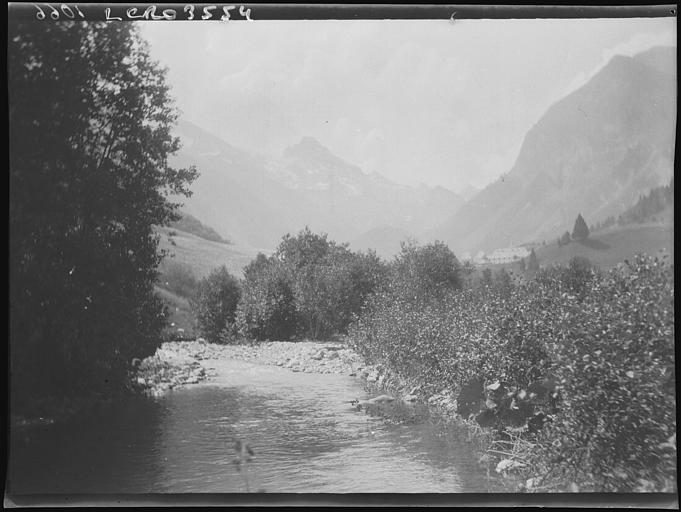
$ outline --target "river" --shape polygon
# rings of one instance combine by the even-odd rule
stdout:
[[[251,491],[306,493],[359,493],[363,492],[444,493],[494,492],[494,484],[477,461],[477,456],[461,431],[444,428],[417,413],[415,421],[386,422],[383,418],[354,409],[349,400],[370,398],[359,380],[346,375],[297,373],[277,367],[230,360],[207,360],[205,366],[216,368],[216,376],[204,382],[174,390],[159,398],[138,398],[114,405],[88,418],[64,424],[12,432],[9,471],[9,491],[14,494],[237,493]],[[237,468],[234,448],[236,439],[249,443],[254,453],[252,461]]]

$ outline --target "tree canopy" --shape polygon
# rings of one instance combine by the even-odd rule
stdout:
[[[164,319],[162,303],[152,293],[161,256],[152,225],[165,225],[179,218],[178,206],[169,196],[190,195],[189,186],[196,176],[195,168],[175,169],[168,164],[168,157],[179,149],[179,140],[170,134],[177,117],[163,69],[150,58],[146,44],[132,23],[76,22],[42,23],[30,22],[9,25],[8,72],[10,145],[10,336],[14,387],[29,392],[71,392],[84,389],[112,389],[121,386],[129,359],[154,353]]]
[[[270,257],[260,254],[245,269],[243,287],[244,293],[237,310],[237,324],[242,335],[259,339],[288,339],[292,337],[309,337],[315,339],[345,332],[353,317],[360,312],[367,296],[377,288],[386,272],[385,266],[374,253],[356,253],[349,250],[347,244],[339,244],[328,239],[326,234],[315,234],[307,227],[295,235],[288,234],[283,237],[275,253]]]

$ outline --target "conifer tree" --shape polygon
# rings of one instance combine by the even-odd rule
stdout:
[[[567,231],[565,231],[560,240],[561,245],[567,245],[570,243],[571,239],[570,233]]]
[[[534,271],[539,269],[539,262],[534,250],[533,248],[530,253],[529,258],[528,264],[527,266],[528,270]]]
[[[572,239],[579,241],[588,238],[589,234],[589,229],[584,219],[580,213],[576,219],[574,226],[572,235]]]

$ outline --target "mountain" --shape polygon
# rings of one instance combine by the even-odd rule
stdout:
[[[466,185],[466,186],[461,189],[458,193],[458,195],[462,197],[465,201],[469,201],[471,199],[481,190],[469,184]]]
[[[526,134],[518,158],[510,171],[478,193],[447,221],[428,235],[443,239],[456,251],[486,250],[536,240],[552,240],[566,230],[571,230],[578,212],[589,222],[615,215],[636,202],[642,192],[669,182],[673,172],[676,115],[676,48],[658,47],[633,57],[616,56],[586,84],[553,105]]]
[[[304,137],[297,143],[285,149],[282,155],[274,157],[261,157],[235,147],[186,120],[181,120],[176,131],[184,144],[172,163],[179,166],[196,165],[200,175],[192,187],[193,195],[184,201],[184,210],[212,226],[224,236],[263,250],[274,249],[284,234],[296,232],[308,225],[313,231],[328,233],[331,238],[341,242],[354,239],[373,229],[395,229],[415,233],[430,229],[449,218],[463,203],[463,199],[443,187],[411,187],[395,183],[376,173],[366,174],[358,167],[342,160],[312,137]]]
[[[193,193],[190,198],[182,198],[185,211],[211,226],[221,235],[257,248],[270,249],[273,241],[282,235],[295,220],[293,215],[281,205],[296,203],[299,199],[297,194],[268,177],[261,159],[231,145],[188,121],[180,120],[175,132],[182,142],[182,147],[170,163],[176,166],[196,165],[200,175],[191,187]]]

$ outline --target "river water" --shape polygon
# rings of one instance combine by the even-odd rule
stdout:
[[[9,468],[9,491],[14,494],[59,493],[77,494],[182,493],[237,493],[249,491],[318,493],[379,492],[429,493],[494,492],[493,486],[461,431],[448,430],[426,419],[402,422],[385,422],[383,418],[359,411],[349,404],[349,400],[370,398],[358,379],[344,375],[295,373],[285,369],[237,361],[203,361],[217,370],[217,376],[197,385],[177,389],[158,399],[140,398],[118,404],[86,420],[34,430],[12,432]],[[255,453],[252,462],[236,467],[235,440],[249,443]]]

